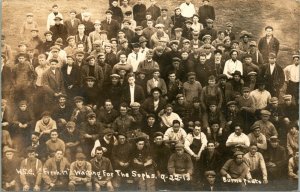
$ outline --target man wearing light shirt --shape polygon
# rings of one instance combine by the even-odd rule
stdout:
[[[166,145],[172,147],[172,148],[178,143],[182,143],[182,145],[185,141],[185,137],[186,139],[187,134],[184,129],[180,127],[181,125],[180,121],[176,120],[174,120],[172,124],[173,124],[172,127],[168,128],[164,134],[163,140],[165,141]]]
[[[240,71],[242,76],[243,74],[243,66],[242,62],[237,59],[238,55],[238,51],[234,49],[230,51],[230,53],[231,59],[230,59],[225,62],[224,71],[223,69],[223,74],[225,74],[230,80],[232,77],[232,73],[234,73],[234,71]]]
[[[250,92],[250,97],[252,97],[254,102],[254,106],[256,110],[260,110],[266,107],[268,107],[267,106],[271,99],[271,93],[266,90],[265,89],[265,81],[264,83],[263,79],[258,79],[256,83],[256,84],[258,87],[258,89],[256,89]]]
[[[299,103],[299,61],[300,57],[299,53],[293,55],[293,61],[294,63],[284,68],[285,77],[285,81],[287,85],[287,89],[286,93],[289,94],[291,94],[295,99],[296,103]]]
[[[137,70],[138,66],[140,62],[144,60],[144,58],[143,54],[139,51],[140,49],[140,47],[138,43],[135,43],[131,46],[133,46],[133,51],[128,56],[127,63],[132,66],[134,74]]]
[[[47,30],[50,30],[50,27],[55,25],[54,17],[55,18],[57,16],[61,17],[63,19],[63,18],[62,14],[58,12],[58,5],[56,4],[55,3],[52,7],[52,12],[48,15],[47,22],[47,27],[46,25]],[[61,23],[62,24],[63,24],[63,20],[60,21]]]
[[[250,142],[248,136],[242,132],[242,129],[240,125],[238,124],[233,125],[234,128],[234,132],[230,134],[226,142],[226,147],[240,147],[244,149],[248,148],[250,146]]]
[[[186,0],[185,3],[183,3],[180,5],[181,15],[186,18],[191,18],[195,13],[196,15],[196,12],[194,4],[191,3],[191,0]]]

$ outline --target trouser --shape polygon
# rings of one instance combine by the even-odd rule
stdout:
[[[69,189],[69,191],[75,191],[76,187],[80,187],[81,188],[85,187],[87,191],[92,191],[92,182],[83,183],[83,182],[70,181],[68,185]],[[80,192],[80,189],[79,190]]]
[[[296,104],[300,103],[299,102],[299,82],[295,82],[289,81],[287,84],[287,88],[286,92],[287,94],[291,94],[295,100]]]

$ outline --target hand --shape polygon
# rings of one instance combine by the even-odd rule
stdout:
[[[11,184],[7,182],[6,181],[5,186],[6,188],[10,188],[11,186]]]
[[[8,126],[10,124],[8,122],[4,122],[3,121],[2,126]]]
[[[35,185],[33,189],[35,191],[40,191],[40,187],[37,185]]]
[[[143,165],[143,163],[142,163],[138,160],[135,158],[134,161],[134,163],[141,165]]]
[[[85,183],[88,181],[87,178],[82,178],[82,181]]]
[[[94,105],[93,108],[94,112],[97,108],[97,105]]]
[[[232,123],[232,121],[228,121],[227,124],[227,125],[231,125]]]
[[[263,184],[267,184],[268,182],[268,180],[267,179],[263,179]]]
[[[29,124],[25,124],[24,123],[23,128],[26,128],[28,125]]]
[[[220,128],[218,132],[218,135],[221,136],[222,135],[222,131],[224,131]]]
[[[231,177],[228,173],[226,176],[227,179],[231,179]]]
[[[13,186],[16,184],[16,181],[14,180],[10,182],[10,185]]]
[[[207,133],[210,134],[211,134],[211,131],[209,127],[207,127]]]
[[[24,124],[20,123],[17,125],[21,128],[24,126],[22,125]]]
[[[98,184],[102,186],[105,185],[107,185],[105,184],[109,181],[98,181]]]
[[[196,161],[199,161],[200,160],[200,156],[196,156]]]
[[[56,185],[54,183],[50,183],[50,187],[54,187]]]
[[[68,89],[72,89],[73,85],[69,85],[68,88]]]
[[[24,185],[23,187],[23,191],[29,191],[29,185]]]
[[[59,93],[54,93],[55,98],[56,97],[60,95]]]

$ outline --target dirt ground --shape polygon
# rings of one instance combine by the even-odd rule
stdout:
[[[283,66],[290,64],[292,52],[299,49],[300,25],[300,2],[295,0],[211,0],[211,4],[215,7],[216,15],[215,28],[219,30],[224,29],[224,23],[231,21],[234,25],[233,29],[237,35],[243,30],[246,30],[250,32],[254,35],[253,40],[258,41],[260,37],[264,36],[264,27],[270,25],[274,27],[274,34],[279,40],[281,44],[278,60],[278,63]],[[25,19],[26,13],[33,12],[35,16],[35,19],[39,25],[41,37],[46,28],[47,15],[51,12],[51,6],[55,3],[59,5],[60,13],[61,11],[65,19],[68,17],[68,11],[72,9],[79,11],[83,5],[87,6],[92,14],[92,20],[99,19],[103,19],[105,10],[108,8],[108,0],[25,0],[2,0],[2,32],[7,36],[7,43],[11,45],[13,49],[17,49],[17,45],[20,40],[19,34],[20,28]],[[177,0],[157,0],[158,4],[169,8],[169,14],[173,14],[173,9],[185,0],[175,1]],[[198,0],[191,0],[198,9],[202,1]],[[129,4],[133,4],[136,0],[131,0]],[[146,0],[148,6],[150,1]]]

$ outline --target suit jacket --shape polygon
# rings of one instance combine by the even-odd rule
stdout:
[[[102,86],[104,78],[103,71],[101,67],[97,65],[95,65],[94,72],[95,76],[94,77],[96,78],[96,82],[100,88]],[[82,75],[82,80],[86,79],[84,78],[88,76],[89,76],[89,65],[85,65],[83,66],[82,67],[82,71],[81,69]]]
[[[70,75],[67,74],[67,71],[68,65],[64,65],[61,69],[64,81],[65,88],[66,87],[67,87],[71,85],[73,85],[77,87],[78,86],[80,86],[81,80],[81,76],[79,66],[73,64],[72,69]]]
[[[272,37],[268,45],[267,41],[267,37],[266,36],[264,37],[259,40],[258,47],[259,50],[262,55],[265,62],[268,61],[268,56],[270,52],[274,52],[277,56],[278,53],[280,44],[278,40],[276,39],[278,38]]]
[[[165,81],[161,78],[159,78],[158,81],[157,87],[161,89],[162,93],[162,95],[168,94],[167,93],[167,89]],[[147,82],[147,93],[150,95],[152,89],[155,88],[154,82],[153,81],[153,77],[151,80],[150,78]]]
[[[141,106],[143,110],[149,114],[152,113],[152,114],[156,114],[157,115],[163,108],[164,110],[164,108],[167,103],[166,99],[160,98],[157,109],[155,111],[154,106],[154,101],[153,97],[150,97],[146,99]]]
[[[271,95],[272,95],[276,92],[283,86],[285,79],[285,77],[283,69],[277,64],[275,64],[274,70],[272,74],[271,73],[270,68],[270,64],[266,64],[261,67],[261,74],[260,74],[266,81],[266,90],[270,91]]]
[[[206,19],[211,18],[209,19],[215,20],[215,13],[214,8],[213,6],[205,5],[200,7],[199,8],[198,14],[199,16],[199,22],[203,24],[206,24]]]
[[[42,177],[46,184],[54,183],[57,181],[58,177],[58,175],[56,174],[51,174],[52,171],[53,173],[60,170],[60,174],[61,173],[64,171],[68,171],[70,167],[70,164],[66,158],[62,158],[61,162],[60,163],[60,169],[57,168],[57,166],[56,162],[55,157],[48,159],[45,163],[43,167],[43,170],[45,170],[44,175],[43,173]],[[60,176],[60,180],[62,179],[67,180],[68,178],[67,174]]]
[[[142,103],[144,101],[145,97],[145,95],[142,87],[136,84],[135,83],[134,96],[134,101],[140,103]],[[130,93],[130,89],[129,85],[126,85],[123,90],[122,97],[123,102],[125,102],[129,104],[130,104],[131,98]]]
[[[62,73],[60,69],[55,69],[55,74],[53,73],[51,69],[48,69],[43,75],[42,79],[42,83],[45,88],[48,92],[52,94],[60,92],[65,92],[64,86],[64,82]]]
[[[55,25],[50,27],[50,30],[53,34],[52,38],[54,42],[55,41],[56,41],[57,38],[61,38],[62,39],[64,44],[66,44],[67,35],[68,35],[66,26],[63,24],[58,24],[60,25]]]
[[[117,37],[117,34],[120,29],[120,27],[119,23],[115,20],[112,19],[109,25],[107,21],[108,20],[103,20],[101,23],[101,27],[102,29],[107,31],[108,33],[108,39],[115,38]]]
[[[71,20],[69,19],[64,22],[64,24],[66,27],[68,34],[68,36],[75,36],[77,34],[78,26],[81,22],[79,19],[75,18],[74,20],[74,24],[72,27]]]

